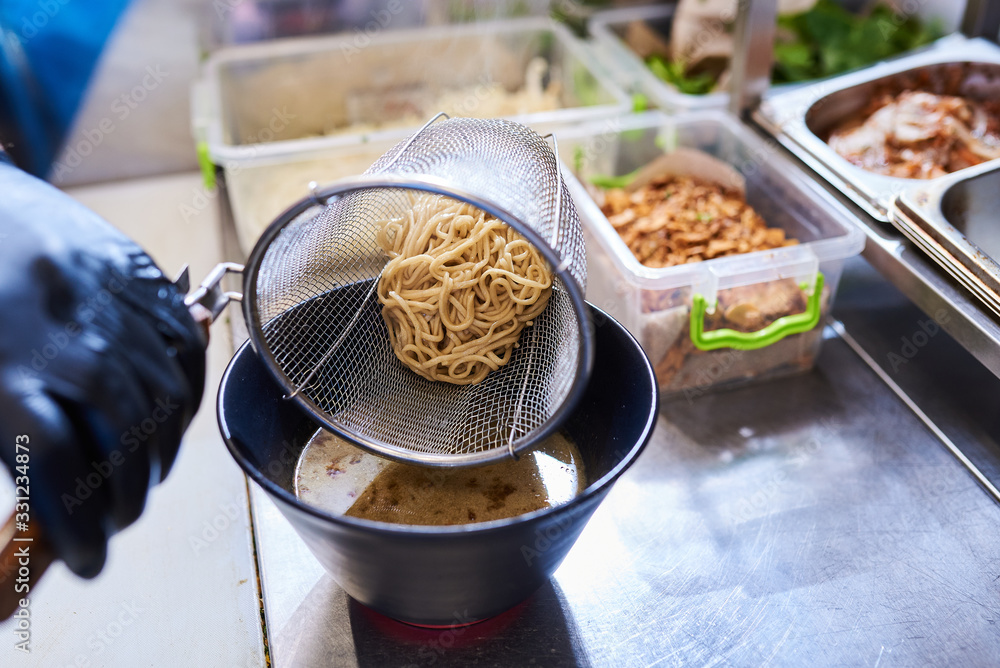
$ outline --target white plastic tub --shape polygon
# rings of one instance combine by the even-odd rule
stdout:
[[[766,144],[723,111],[708,111],[673,117],[655,113],[596,124],[560,135],[560,150],[569,187],[583,222],[588,254],[588,299],[624,324],[639,339],[654,365],[663,394],[699,393],[711,388],[735,385],[811,368],[821,343],[822,322],[833,301],[844,261],[862,250],[865,238],[848,211],[786,160],[775,145]],[[733,166],[744,177],[746,200],[771,227],[779,227],[801,244],[774,250],[754,252],[661,269],[641,265],[608,221],[582,182],[596,175],[622,176],[679,147],[699,149]],[[731,338],[714,325],[718,300],[730,307],[752,308],[761,313],[774,312],[773,301],[776,293],[788,294],[790,280],[801,290],[800,307],[767,324],[764,333],[746,332]],[[704,303],[705,315],[698,314],[698,302]],[[696,341],[716,348],[700,350]],[[823,288],[816,291],[820,275]]]
[[[394,145],[395,141],[362,143],[350,146],[256,160],[230,161],[224,168],[226,187],[238,240],[242,250],[249,254],[261,234],[276,217],[294,203],[310,193],[310,183],[314,182],[320,187],[342,178],[361,174]]]
[[[461,90],[459,115],[474,116],[485,110],[476,95],[495,83],[512,93],[523,88],[529,63],[540,57],[548,66],[544,81],[558,82],[560,109],[516,114],[508,117],[543,132],[575,123],[628,113],[631,102],[624,92],[597,68],[589,51],[562,26],[547,18],[526,19],[382,32],[372,36],[351,34],[328,37],[289,39],[219,50],[205,62],[202,79],[195,85],[192,106],[194,132],[203,152],[215,164],[282,156],[365,143],[397,140],[412,133],[426,119],[418,102],[434,105],[442,93]],[[421,114],[420,122],[402,127],[378,127],[381,123],[405,117],[407,111]]]

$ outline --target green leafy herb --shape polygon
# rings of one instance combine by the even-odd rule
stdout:
[[[929,43],[944,34],[938,23],[923,23],[918,16],[897,14],[890,8],[881,4],[877,5],[866,15],[853,15],[833,0],[819,0],[812,8],[799,14],[780,16],[778,20],[779,40],[775,45],[773,79],[777,83],[802,81],[825,77],[868,65]]]
[[[578,173],[582,171],[585,158],[585,148],[581,145],[576,145],[574,148],[573,158],[574,172]]]
[[[841,7],[835,0],[819,0],[810,10],[796,14],[778,16],[779,35],[774,47],[773,83],[784,83],[806,81],[830,76],[871,64],[927,44],[944,35],[939,21],[924,22],[916,15],[898,14],[888,6],[879,3],[866,15],[855,15]],[[681,63],[656,55],[646,58],[646,64],[657,77],[672,85],[684,94],[701,95],[711,92],[717,82],[712,74],[689,75]]]
[[[638,169],[630,173],[619,176],[598,175],[592,176],[588,179],[595,186],[605,189],[626,188],[636,177],[640,170]]]
[[[657,77],[671,84],[684,94],[695,95],[703,95],[709,93],[715,85],[715,78],[708,74],[702,74],[690,76],[686,74],[682,65],[675,61],[671,61],[659,55],[651,55],[646,62],[648,67]]]

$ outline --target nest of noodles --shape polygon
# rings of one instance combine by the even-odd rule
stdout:
[[[403,216],[383,222],[377,241],[390,258],[379,278],[378,295],[394,352],[405,365],[426,379],[463,385],[481,382],[487,375],[508,363],[523,331],[546,308],[551,292],[552,274],[546,262],[536,248],[506,224],[469,204],[439,195],[411,195],[412,207]]]

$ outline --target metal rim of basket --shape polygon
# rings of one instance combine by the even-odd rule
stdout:
[[[568,263],[532,228],[524,224],[502,207],[463,189],[455,188],[437,177],[388,175],[382,173],[345,178],[317,189],[288,208],[271,223],[258,240],[248,259],[243,276],[244,297],[242,307],[253,349],[262,357],[273,377],[286,391],[285,399],[294,401],[308,412],[324,427],[360,447],[383,457],[404,463],[438,467],[459,467],[485,464],[501,460],[506,456],[517,459],[517,453],[554,433],[581,398],[592,370],[594,351],[594,334],[581,287],[569,272]],[[313,207],[328,205],[333,200],[351,192],[373,188],[394,188],[416,190],[445,196],[467,202],[508,224],[538,249],[560,279],[572,302],[580,335],[580,343],[575,374],[570,390],[561,404],[541,425],[505,446],[474,453],[448,454],[426,452],[385,444],[344,428],[330,419],[329,414],[296,388],[281,368],[266,342],[263,333],[263,326],[256,314],[257,294],[257,280],[262,262],[272,242],[288,224]]]

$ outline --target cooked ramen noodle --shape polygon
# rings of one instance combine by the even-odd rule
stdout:
[[[390,258],[379,279],[378,296],[395,355],[412,370],[430,380],[464,385],[481,382],[489,373],[508,363],[524,328],[531,325],[547,305],[551,293],[552,275],[547,263],[536,248],[506,224],[467,203],[434,194],[410,194],[412,207],[402,216],[383,222],[378,234],[378,242]]]
[[[587,482],[582,456],[577,446],[563,434],[557,433],[547,438],[533,450],[519,457],[477,467],[454,469],[438,469],[393,462],[364,451],[320,428],[302,450],[295,471],[294,492],[303,501],[334,514],[397,524],[424,525],[456,525],[504,519],[569,502],[585,489]]]

